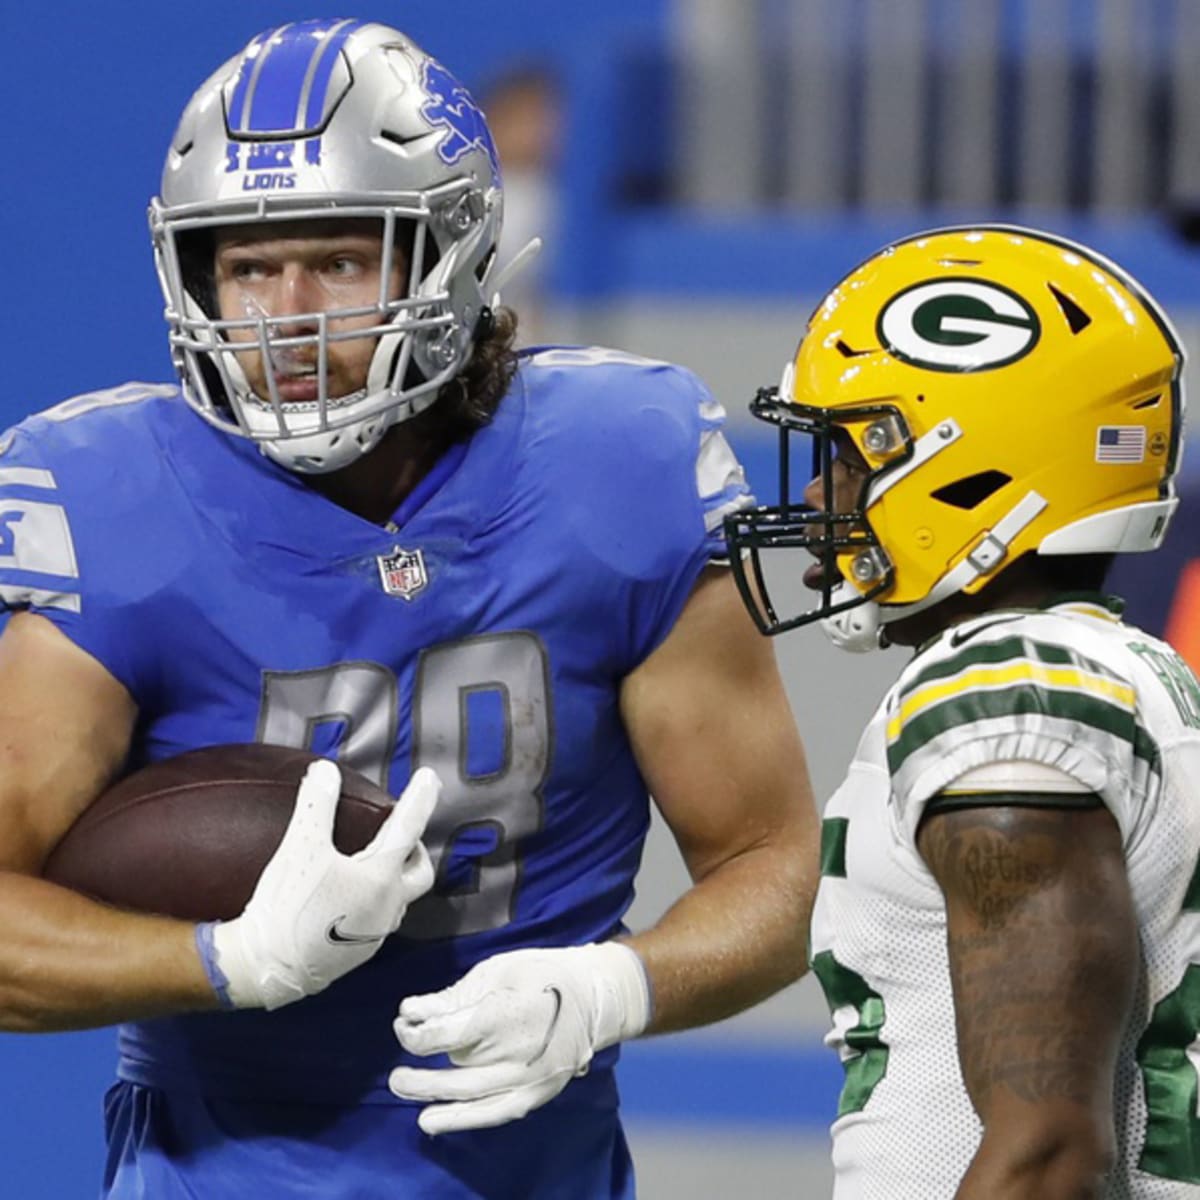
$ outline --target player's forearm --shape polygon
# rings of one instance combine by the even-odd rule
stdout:
[[[680,898],[654,927],[627,939],[642,957],[652,986],[654,1010],[650,1032],[665,1032],[701,1025],[726,1018],[765,999],[800,976],[806,968],[807,933],[815,881],[803,848],[779,843],[751,849],[716,868]]]
[[[117,911],[34,877],[0,872],[0,911],[5,931],[0,943],[0,1029],[13,1032],[45,1032],[101,1026],[127,1020],[216,1007],[217,1000],[196,952],[193,926],[186,922]]]
[[[1060,1129],[1049,1113],[1044,1118],[1032,1113],[1022,1129],[993,1129],[986,1132],[980,1147],[956,1194],[956,1200],[1098,1200],[1105,1195],[1105,1176],[1111,1164],[1110,1139],[1086,1128]]]

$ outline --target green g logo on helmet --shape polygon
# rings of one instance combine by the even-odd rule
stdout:
[[[1029,304],[1014,292],[999,285],[966,278],[946,278],[921,282],[898,293],[885,305],[877,321],[877,333],[884,348],[899,360],[927,369],[950,372],[971,372],[993,369],[1010,364],[1028,354],[1038,342],[1041,330],[1039,319]]]

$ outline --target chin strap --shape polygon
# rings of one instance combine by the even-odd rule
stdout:
[[[821,620],[820,625],[827,638],[839,649],[859,653],[881,648],[882,623],[880,605],[871,599]],[[838,603],[851,599],[855,590],[844,580],[830,591],[830,602]]]
[[[980,536],[973,547],[953,569],[942,576],[923,599],[907,605],[882,605],[874,601],[867,601],[822,620],[820,624],[827,637],[840,649],[859,653],[882,647],[886,625],[917,614],[966,589],[980,577],[989,573],[1004,560],[1013,541],[1047,507],[1047,502],[1038,492],[1030,491],[991,528]],[[854,590],[848,582],[844,581],[831,591],[831,601],[838,603],[850,598]]]

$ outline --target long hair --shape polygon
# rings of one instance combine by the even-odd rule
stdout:
[[[519,319],[512,309],[503,306],[483,315],[471,358],[461,372],[440,389],[436,401],[407,424],[446,444],[465,440],[492,420],[516,373],[518,360],[514,347]]]

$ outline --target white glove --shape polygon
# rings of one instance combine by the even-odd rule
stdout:
[[[236,919],[198,928],[197,941],[206,969],[229,1006],[274,1009],[316,993],[376,954],[384,939],[398,928],[409,904],[429,890],[435,878],[431,862],[420,840],[441,788],[439,777],[427,767],[418,770],[370,843],[354,855],[343,855],[333,844],[333,825],[342,784],[336,763],[322,758],[310,764],[297,792],[294,811],[279,846],[267,864],[243,913]]]
[[[493,1127],[519,1118],[556,1096],[574,1076],[585,1074],[595,1052],[639,1034],[648,1026],[652,1002],[644,966],[634,949],[615,941],[567,948],[525,949],[499,954],[476,965],[459,982],[440,992],[405,998],[393,1027],[404,1049],[421,1056],[447,1052],[455,1067],[438,1070],[397,1067],[391,1073],[388,1086],[399,1097],[432,1103],[419,1114],[419,1127],[428,1134]]]

